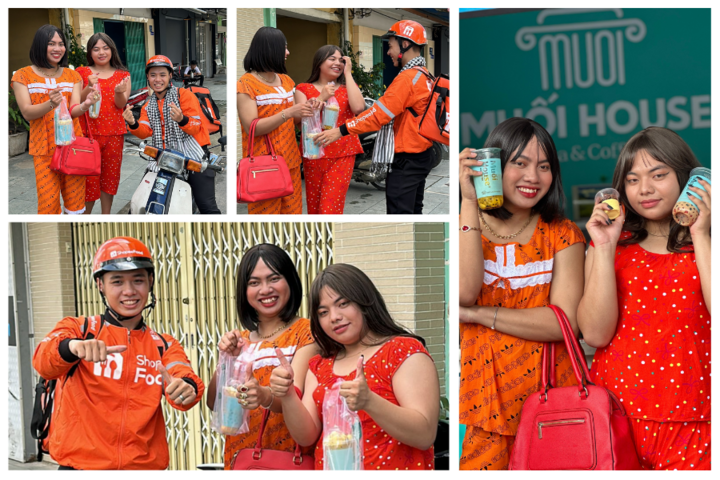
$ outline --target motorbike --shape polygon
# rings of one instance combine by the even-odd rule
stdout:
[[[149,162],[157,162],[158,172],[147,170],[140,184],[133,195],[130,204],[130,214],[162,215],[171,214],[191,214],[195,211],[190,184],[186,180],[190,172],[203,173],[207,168],[219,173],[224,171],[223,161],[226,157],[211,153],[208,159],[197,160],[186,157],[183,153],[169,149],[158,148],[147,145],[144,141],[137,144],[129,139],[125,139],[135,146],[124,148],[123,152],[136,153],[143,159]],[[224,146],[226,137],[222,137],[220,141]]]
[[[383,191],[386,189],[385,185],[386,173],[376,173],[372,171],[372,158],[376,139],[378,132],[370,132],[358,135],[363,149],[363,153],[356,155],[351,179],[357,182],[371,185],[377,189]],[[432,151],[433,158],[432,167],[434,169],[441,163],[443,151],[448,152],[447,147],[437,142],[433,142]],[[376,100],[365,98],[366,109],[372,108]]]
[[[182,73],[182,67],[180,63],[173,63],[173,72],[172,76],[171,81],[174,86],[178,88],[183,88],[184,83],[183,81],[184,79]]]
[[[150,94],[148,87],[144,87],[139,89],[132,91],[128,99],[127,105],[131,105],[131,110],[136,121],[138,121],[140,117],[143,105],[145,104]]]

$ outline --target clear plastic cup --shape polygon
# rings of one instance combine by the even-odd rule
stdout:
[[[608,210],[607,213],[608,217],[611,221],[615,219],[619,216],[621,212],[620,201],[620,195],[618,191],[613,188],[605,188],[596,193],[595,198],[596,205],[599,201],[612,207],[612,210]]]
[[[696,167],[690,173],[690,177],[673,209],[673,218],[679,224],[686,227],[690,227],[696,222],[699,216],[699,210],[692,197],[687,194],[693,192],[689,190],[690,185],[704,190],[706,189],[697,181],[701,179],[711,184],[711,169],[704,167]]]
[[[502,169],[500,156],[501,148],[484,148],[473,151],[477,154],[476,160],[482,160],[484,165],[471,167],[474,170],[483,172],[483,175],[479,177],[473,177],[479,208],[483,210],[487,210],[496,209],[502,207],[504,201],[502,185]]]

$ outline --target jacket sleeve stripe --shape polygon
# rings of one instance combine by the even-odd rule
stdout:
[[[413,85],[415,85],[418,80],[423,74],[421,71],[418,71],[412,82]]]
[[[379,106],[381,110],[387,114],[390,118],[391,120],[395,118],[395,115],[384,105],[378,99],[375,104]]]
[[[177,365],[183,365],[189,367],[191,367],[192,366],[188,363],[177,361],[176,362],[172,362],[165,366],[166,370],[170,370],[173,367]]]

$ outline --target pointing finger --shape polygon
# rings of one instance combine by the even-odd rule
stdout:
[[[362,355],[358,358],[356,374],[356,379],[360,379],[365,380],[364,371],[364,356]]]
[[[294,373],[292,367],[290,363],[284,355],[282,351],[279,347],[275,347],[276,354],[280,362],[281,366],[285,368],[291,376],[291,379],[294,379]]]
[[[123,352],[127,350],[127,346],[125,345],[119,345],[115,346],[111,346],[106,348],[107,355],[108,354],[119,353]]]

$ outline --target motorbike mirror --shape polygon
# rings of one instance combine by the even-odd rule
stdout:
[[[141,150],[144,150],[147,145],[145,141],[140,141],[142,142],[138,145]]]

